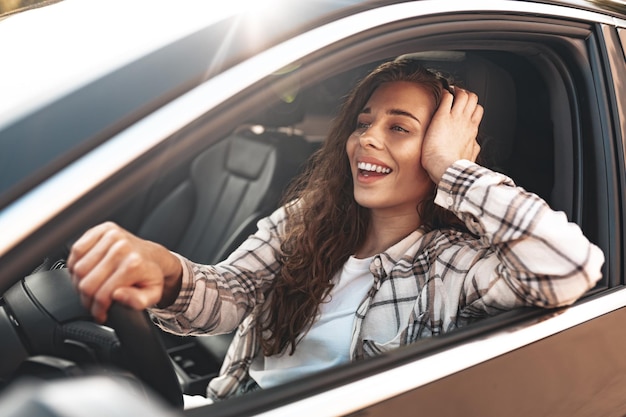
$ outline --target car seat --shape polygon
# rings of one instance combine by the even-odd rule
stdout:
[[[255,119],[255,124],[246,126],[208,148],[194,159],[190,165],[187,177],[147,214],[137,229],[138,236],[158,242],[170,249],[196,262],[208,264],[214,264],[224,259],[248,236],[256,231],[256,222],[277,208],[283,190],[304,165],[316,145],[307,141],[302,135],[287,127],[296,123],[303,116],[301,111],[293,109],[293,103],[282,103],[278,106]]]

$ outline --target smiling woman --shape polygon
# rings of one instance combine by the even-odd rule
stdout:
[[[433,193],[434,183],[429,182],[428,173],[418,161],[422,161],[422,145],[431,119],[438,105],[435,96],[421,85],[414,82],[401,81],[397,82],[386,82],[376,89],[358,118],[357,129],[349,138],[346,145],[354,183],[354,197],[357,203],[372,210],[373,227],[376,227],[376,218],[409,214],[416,220],[409,228],[414,229],[420,226],[420,219],[414,214],[416,205]],[[374,239],[384,247],[372,250],[378,252],[391,243]],[[388,153],[382,154],[376,149],[386,149]],[[379,160],[382,155],[386,161]],[[359,168],[364,164],[366,169]]]

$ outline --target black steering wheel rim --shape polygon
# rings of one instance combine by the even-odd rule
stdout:
[[[107,326],[113,328],[120,341],[123,351],[129,360],[132,372],[155,391],[171,405],[177,408],[183,408],[182,390],[171,361],[151,319],[146,311],[138,311],[119,303],[113,303],[108,312]]]
[[[4,314],[0,314],[0,328],[13,329],[12,334],[20,334],[21,343],[14,340],[11,348],[0,349],[9,358],[19,359],[25,355],[32,357],[42,355],[71,359],[88,351],[98,363],[119,366],[118,355],[123,357],[122,366],[132,373],[148,387],[175,408],[183,408],[182,390],[172,362],[154,324],[146,311],[138,311],[119,303],[114,303],[109,310],[106,326],[96,324],[87,310],[83,307],[78,293],[72,283],[68,270],[64,268],[42,271],[29,275],[14,285],[3,295],[4,303],[0,307]],[[81,347],[79,354],[67,346]]]

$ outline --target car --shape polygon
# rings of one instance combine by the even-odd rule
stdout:
[[[165,415],[206,416],[381,416],[386,415],[487,416],[623,416],[626,412],[626,358],[624,264],[626,160],[626,3],[622,1],[440,0],[402,1],[385,0],[233,1],[216,5],[190,0],[176,6],[157,0],[62,0],[0,19],[3,45],[0,86],[0,410],[16,410],[15,398],[46,402],[41,390],[22,382],[34,379],[55,389],[55,416],[79,407],[87,416],[100,412],[80,395],[80,386],[108,393],[116,415],[137,415],[158,405]],[[199,263],[219,262],[255,229],[256,222],[276,208],[283,190],[320,145],[343,97],[359,79],[381,62],[407,55],[451,76],[461,85],[477,92],[486,112],[480,130],[486,165],[513,178],[517,184],[545,199],[555,209],[565,212],[606,255],[598,285],[570,307],[555,309],[528,308],[511,311],[370,359],[344,365],[281,386],[208,405],[183,408],[182,393],[201,397],[209,380],[217,374],[231,336],[177,337],[158,331],[147,314],[116,305],[106,325],[96,324],[82,306],[63,266],[70,246],[89,226],[112,220],[137,234],[159,242]],[[110,388],[112,383],[127,384],[129,380],[146,390],[145,402]]]

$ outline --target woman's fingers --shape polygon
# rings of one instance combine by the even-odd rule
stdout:
[[[136,310],[142,310],[154,305],[162,298],[162,286],[156,285],[149,285],[141,288],[133,287],[121,287],[116,289],[112,294],[112,299],[127,305]]]
[[[139,254],[128,248],[125,242],[119,243],[113,246],[108,256],[103,259],[101,267],[94,269],[93,273],[86,277],[80,282],[79,287],[80,292],[87,298],[88,307],[96,320],[103,323],[106,319],[106,314],[113,300],[112,296],[113,292],[120,288],[136,285],[143,277],[149,275],[144,271],[150,267],[147,262],[144,263]]]
[[[67,260],[67,264],[68,268],[72,274],[76,273],[85,272],[81,269],[77,270],[77,265],[86,255],[90,253],[94,246],[98,244],[103,234],[104,234],[114,226],[109,223],[104,223],[90,229],[81,236],[73,245]]]
[[[463,148],[463,143],[468,152],[463,152],[463,157],[469,159],[475,160],[474,151],[478,145],[476,139],[478,132],[478,128],[483,116],[484,110],[482,106],[478,103],[478,96],[474,93],[457,87],[454,91],[454,102],[451,111],[451,118],[450,123],[454,125],[460,144],[460,148]],[[474,157],[470,158],[473,154]]]
[[[449,113],[454,103],[455,97],[452,93],[444,89],[442,91],[442,95],[439,106],[434,114],[440,113],[443,115]]]
[[[424,142],[422,146],[422,165],[427,171],[435,183],[439,181],[444,172],[451,164],[460,159],[476,160],[480,147],[476,141],[479,126],[483,113],[483,108],[478,102],[478,95],[458,87],[454,87],[454,95],[448,91],[444,89],[440,104],[433,117],[425,135]]]
[[[124,255],[124,242],[119,232],[114,229],[110,229],[101,233],[97,242],[90,247],[89,251],[85,252],[81,255],[76,255],[76,260],[69,268],[76,281],[76,285],[81,285],[80,290],[89,295],[93,294],[93,289],[98,287],[113,271],[117,267],[116,265]],[[72,253],[75,253],[73,248]]]
[[[113,223],[105,223],[88,230],[73,246],[67,262],[73,281],[80,293],[82,302],[98,322],[104,322],[111,303],[116,300],[138,309],[143,309],[158,302],[162,296],[164,275],[158,262],[167,260],[163,253],[170,255],[164,248],[136,237]],[[128,291],[123,289],[133,289]]]
[[[109,303],[114,300],[118,301],[138,310],[142,310],[154,305],[161,299],[163,291],[163,286],[162,271],[157,264],[147,259],[138,252],[131,252],[125,259],[123,266],[116,271],[116,276],[114,276],[103,285],[101,289],[105,301]],[[95,298],[99,300],[100,294],[98,293]]]
[[[474,107],[473,112],[471,117],[472,121],[472,122],[476,124],[477,128],[482,120],[484,113],[484,109],[482,105],[477,105]]]
[[[475,111],[477,107],[483,107],[478,104],[478,96],[474,93],[464,89],[455,86],[454,93],[454,101],[451,110],[451,112],[458,116],[463,115],[472,115]]]
[[[433,121],[438,117],[443,118],[447,118],[449,122],[458,120],[463,122],[462,118],[470,118],[472,122],[477,124],[481,121],[483,113],[483,107],[478,102],[478,97],[475,93],[456,87],[454,90],[454,95],[447,90],[443,90],[443,94],[438,108],[433,117]]]

